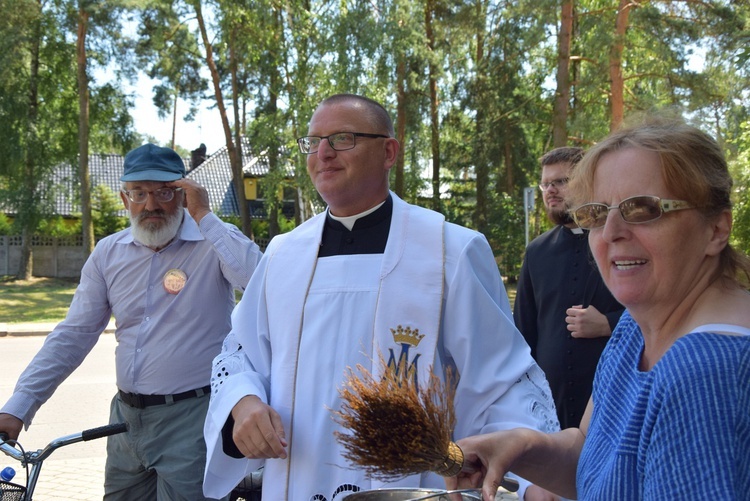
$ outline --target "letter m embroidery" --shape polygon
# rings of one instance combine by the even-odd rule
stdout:
[[[421,354],[417,353],[411,362],[409,362],[409,351],[412,344],[406,343],[399,343],[401,346],[401,350],[397,360],[393,348],[389,348],[388,369],[392,371],[397,377],[397,379],[406,378],[411,378],[416,388],[418,388],[418,364]]]

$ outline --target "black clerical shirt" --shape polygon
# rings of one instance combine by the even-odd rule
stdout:
[[[356,220],[352,230],[348,230],[343,224],[327,215],[323,232],[321,246],[318,254],[318,258],[339,255],[370,254],[380,254],[384,253],[390,227],[393,208],[393,203],[390,194],[383,205],[373,212]]]

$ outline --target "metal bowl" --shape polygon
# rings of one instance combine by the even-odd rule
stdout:
[[[409,501],[422,498],[429,496],[429,501],[452,501],[449,497],[446,490],[419,488],[383,488],[381,489],[368,490],[350,494],[343,499],[346,501]],[[460,493],[462,501],[481,501],[481,494],[478,492],[464,492]]]

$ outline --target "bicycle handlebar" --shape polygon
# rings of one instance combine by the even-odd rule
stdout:
[[[0,433],[0,450],[11,458],[21,462],[24,460],[24,456],[22,452],[7,443],[9,436],[4,433]]]
[[[127,431],[127,425],[124,423],[116,423],[82,431],[77,433],[55,439],[42,449],[36,451],[24,453],[7,443],[8,436],[4,433],[0,433],[0,451],[19,462],[32,464],[41,462],[45,459],[55,450],[60,447],[82,441],[87,441],[121,433]]]
[[[85,430],[81,433],[83,441],[87,441],[121,433],[126,432],[128,428],[126,423],[117,423],[113,424],[107,425],[96,428]]]

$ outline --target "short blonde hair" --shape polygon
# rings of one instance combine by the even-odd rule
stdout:
[[[368,117],[371,121],[373,126],[380,130],[384,131],[389,137],[395,137],[395,132],[392,120],[389,114],[383,105],[374,100],[364,96],[353,94],[335,94],[325,99],[319,103],[318,108],[325,105],[342,103],[343,102],[353,102],[363,104],[367,111]]]

